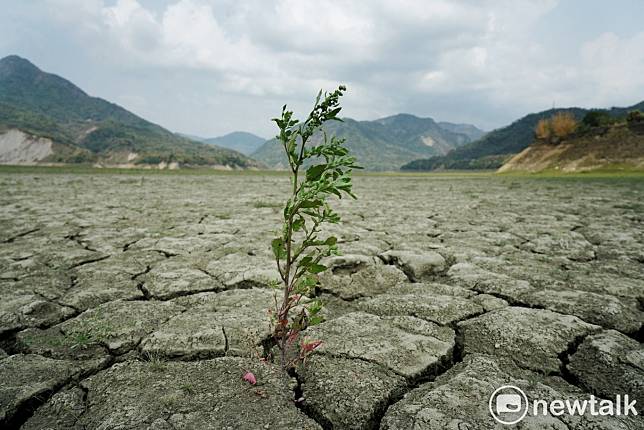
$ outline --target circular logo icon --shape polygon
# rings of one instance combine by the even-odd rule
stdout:
[[[510,425],[515,424],[524,419],[528,411],[528,400],[526,394],[518,387],[511,385],[505,385],[496,389],[489,398],[489,410],[493,418],[498,422],[505,425]]]

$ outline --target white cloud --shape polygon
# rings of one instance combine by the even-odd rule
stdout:
[[[153,51],[158,47],[159,29],[154,14],[144,8],[135,0],[118,0],[114,6],[102,8],[102,14],[104,23],[112,34],[117,35],[124,48],[139,52],[149,52]]]
[[[581,56],[582,61],[578,70],[588,91],[590,102],[616,105],[626,98],[630,99],[634,96],[644,97],[644,31],[627,38],[621,38],[613,33],[605,33],[593,40],[588,42],[582,47]]]
[[[485,127],[498,126],[531,111],[547,108],[552,104],[598,106],[624,103],[644,91],[644,33],[628,36],[605,33],[566,49],[537,35],[537,28],[557,13],[558,0],[377,0],[348,2],[339,0],[168,0],[162,3],[139,0],[46,0],[50,6],[45,19],[59,22],[67,33],[77,32],[76,37],[105,69],[123,71],[113,78],[115,88],[125,75],[140,83],[141,94],[121,94],[119,100],[164,99],[154,92],[153,83],[163,87],[167,103],[139,103],[153,119],[186,132],[203,116],[224,118],[224,127],[249,128],[266,116],[266,107],[287,102],[299,109],[308,109],[312,95],[321,87],[330,89],[341,82],[350,86],[344,109],[348,116],[368,118],[405,111],[447,120],[470,121]],[[187,116],[178,112],[214,98],[218,102],[204,102],[205,112]],[[240,111],[246,112],[242,119],[232,116]],[[134,83],[128,91],[140,91]],[[229,107],[221,107],[224,99]]]

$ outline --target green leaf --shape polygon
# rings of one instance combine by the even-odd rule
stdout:
[[[276,238],[272,240],[271,244],[273,253],[276,259],[282,259],[286,256],[286,252],[284,248],[284,243],[282,238]]]
[[[328,117],[330,119],[335,118],[336,115],[341,111],[341,107],[339,107],[329,112]]]
[[[314,181],[318,180],[324,171],[326,170],[327,166],[326,164],[318,164],[320,165],[315,165],[308,168],[306,172],[306,180],[309,181]]]
[[[308,271],[311,273],[316,274],[323,272],[328,269],[327,268],[327,267],[321,264],[313,264],[308,267]]]
[[[301,278],[300,282],[304,285],[308,287],[313,287],[317,284],[317,280],[315,277],[306,275],[305,276]]]
[[[302,267],[306,267],[310,265],[313,259],[311,256],[306,256],[302,258],[298,264],[298,265]]]
[[[308,200],[304,200],[300,205],[300,208],[306,209],[309,208],[315,208],[319,207],[323,205],[323,202],[319,199],[306,199]]]
[[[305,222],[304,218],[300,217],[293,221],[292,228],[294,232],[300,231],[305,224]]]
[[[283,211],[283,215],[285,220],[289,218],[290,214],[291,204],[291,200],[289,199],[286,204]]]
[[[315,315],[322,309],[323,305],[322,301],[318,299],[315,299],[308,304],[307,308],[308,314],[309,316],[313,316]]]
[[[336,245],[337,241],[337,238],[333,236],[330,237],[329,237],[325,240],[324,244],[327,245],[331,246]]]
[[[314,326],[319,324],[325,321],[325,318],[322,316],[315,315],[317,316],[310,317],[308,321],[308,326]]]

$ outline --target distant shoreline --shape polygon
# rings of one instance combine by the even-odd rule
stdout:
[[[229,170],[203,167],[172,169],[105,167],[99,167],[83,164],[45,165],[18,165],[0,164],[0,174],[104,174],[137,175],[248,175],[287,176],[287,172],[283,170],[253,169],[233,169]],[[409,177],[456,178],[496,177],[501,178],[607,178],[615,177],[644,178],[644,170],[623,169],[618,166],[607,166],[606,168],[585,172],[566,173],[554,170],[548,170],[536,173],[518,172],[498,173],[494,170],[454,170],[419,172],[397,171],[366,171],[356,172],[355,176]]]

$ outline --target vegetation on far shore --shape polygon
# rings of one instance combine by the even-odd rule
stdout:
[[[102,167],[81,164],[77,165],[58,165],[54,166],[38,165],[0,165],[0,174],[85,174],[169,176],[178,175],[223,175],[242,176],[246,175],[257,176],[288,176],[288,172],[284,170],[263,170],[259,169],[237,170],[228,170],[207,168],[173,169],[157,169]],[[556,170],[548,170],[536,173],[524,172],[518,172],[496,173],[496,170],[456,170],[423,172],[407,171],[378,172],[364,171],[354,172],[353,176],[409,177],[448,178],[505,177],[528,177],[532,178],[547,177],[623,177],[623,176],[644,178],[644,170],[633,169],[629,166],[615,165],[607,165],[600,169],[591,171],[573,172],[564,172]]]
[[[539,121],[548,119],[560,113],[565,113],[572,116],[576,122],[583,122],[584,118],[589,115],[587,121],[592,124],[593,119],[599,121],[603,127],[608,123],[617,122],[625,120],[631,111],[644,110],[644,101],[635,105],[624,108],[598,109],[564,108],[551,109],[544,111],[527,115],[506,126],[492,131],[480,139],[457,148],[453,150],[444,156],[416,160],[405,165],[400,169],[410,171],[429,171],[449,169],[498,169],[514,155],[520,152],[534,142],[535,137],[534,132]]]

